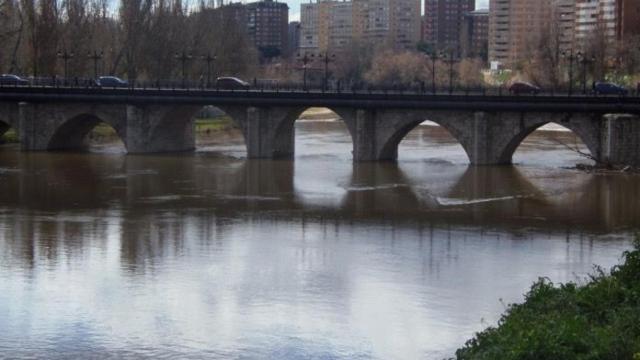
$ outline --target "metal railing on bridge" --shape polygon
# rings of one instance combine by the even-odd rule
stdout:
[[[317,86],[295,82],[260,81],[260,79],[254,79],[248,88],[231,88],[219,86],[212,84],[208,85],[201,81],[163,80],[135,80],[128,82],[128,85],[115,87],[98,85],[94,79],[84,78],[77,78],[42,77],[38,78],[30,78],[26,84],[12,83],[0,83],[0,89],[10,89],[14,88],[27,89],[31,88],[76,89],[85,89],[95,91],[104,90],[127,89],[131,91],[142,90],[170,90],[184,92],[196,91],[201,92],[246,92],[309,93],[320,94],[324,93],[337,94],[378,94],[438,96],[455,95],[491,96],[572,97],[580,98],[589,97],[640,97],[640,89],[631,90],[626,94],[598,94],[590,90],[585,93],[577,91],[570,92],[569,87],[560,87],[542,90],[534,93],[524,92],[511,92],[507,86],[456,86],[452,87],[444,86],[427,86],[423,84],[401,85],[395,84],[385,85],[359,84],[343,85],[339,83],[328,86],[321,85]]]

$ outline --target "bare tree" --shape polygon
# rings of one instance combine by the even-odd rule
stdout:
[[[151,17],[151,12],[153,4],[153,0],[130,0],[121,2],[119,15],[122,46],[114,62],[114,68],[118,67],[120,61],[124,60],[124,71],[129,79],[136,80],[142,68],[142,63],[144,58],[143,43],[145,34],[148,34]]]

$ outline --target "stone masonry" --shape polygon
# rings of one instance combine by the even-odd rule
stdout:
[[[513,154],[524,139],[540,126],[552,122],[569,128],[583,141],[594,158],[603,161],[640,166],[640,122],[635,115],[610,115],[604,114],[500,111],[486,112],[459,110],[371,109],[345,108],[332,108],[345,122],[353,141],[353,161],[395,161],[398,155],[398,146],[407,133],[427,119],[443,127],[462,145],[473,165],[494,165],[511,164]],[[195,148],[194,116],[202,107],[198,105],[147,104],[143,105],[123,104],[59,103],[19,103],[1,102],[0,107],[0,133],[4,133],[10,126],[16,128],[20,136],[22,149],[28,151],[81,148],[87,133],[101,121],[113,127],[130,153],[148,153],[189,151]],[[294,124],[305,108],[299,107],[231,106],[218,106],[235,121],[244,135],[248,158],[291,158],[294,153]]]

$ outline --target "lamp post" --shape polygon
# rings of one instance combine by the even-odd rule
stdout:
[[[183,88],[185,87],[186,79],[186,63],[187,61],[192,59],[192,55],[183,50],[182,54],[178,53],[175,54],[175,58],[180,61],[181,61],[182,67],[182,84]]]
[[[573,64],[577,57],[574,53],[572,48],[568,53],[564,51],[560,55],[565,59],[569,61],[569,96],[571,96],[573,91]]]
[[[311,58],[315,56],[313,54],[309,55],[306,52],[302,57],[299,53],[297,56],[298,60],[302,62],[303,66],[303,90],[307,90],[307,66],[312,60]]]
[[[431,68],[432,83],[431,81],[432,89],[432,93],[435,94],[436,92],[436,62],[438,58],[437,52],[433,51],[426,55],[430,59],[432,70]]]
[[[101,52],[99,54],[95,49],[92,54],[92,52],[87,52],[87,57],[92,60],[93,60],[94,64],[94,79],[98,79],[98,61],[103,58],[103,51],[99,51]]]
[[[74,53],[73,52],[69,53],[65,48],[63,51],[59,51],[57,52],[57,56],[63,60],[64,64],[64,71],[65,83],[66,83],[68,76],[68,61],[74,57]]]
[[[324,72],[323,87],[323,91],[326,91],[328,86],[329,67],[329,63],[333,62],[336,56],[337,55],[333,54],[325,53],[324,55],[320,54],[318,58],[323,59],[324,65]]]
[[[209,88],[211,83],[211,77],[212,71],[211,64],[215,62],[217,60],[217,56],[216,55],[212,55],[208,52],[207,55],[203,55],[202,54],[201,59],[207,63],[207,80],[206,87]]]
[[[578,51],[577,56],[578,61],[582,64],[582,76],[583,94],[587,94],[586,87],[586,72],[587,64],[589,64],[595,62],[595,56],[590,57],[583,53]]]
[[[443,52],[441,52],[441,56],[444,62],[448,64],[449,66],[449,93],[451,94],[453,90],[453,74],[454,76],[453,66],[456,61],[455,57],[454,59],[453,51],[452,50],[447,53]]]

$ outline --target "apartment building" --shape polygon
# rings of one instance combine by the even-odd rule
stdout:
[[[464,15],[462,25],[460,32],[460,53],[462,58],[473,57],[487,59],[488,52],[489,18],[489,10],[485,9],[478,10],[469,12]]]
[[[554,22],[550,27],[551,35],[557,37],[561,51],[570,51],[574,46],[576,14],[576,0],[555,0],[550,4],[552,5],[551,12],[551,18]]]
[[[640,0],[623,0],[619,2],[618,13],[618,38],[623,41],[631,37],[640,36]]]
[[[425,11],[422,36],[423,41],[439,50],[452,50],[459,54],[461,51],[460,40],[462,35],[461,31],[464,25],[465,16],[475,9],[475,0],[425,0],[424,5]]]
[[[353,7],[351,2],[342,2],[326,0],[313,3],[301,4],[301,49],[308,53],[324,53],[330,51],[335,52],[339,52],[347,49],[351,43],[353,30]]]
[[[490,0],[489,30],[489,61],[503,64],[512,65],[528,56],[540,42],[541,36],[550,35],[552,25],[557,25],[553,17],[562,16],[558,6],[566,2],[555,0]],[[568,31],[566,35],[559,35],[571,38],[572,34]],[[567,23],[571,22],[567,19]]]
[[[609,41],[623,41],[631,37],[640,35],[640,1],[636,0],[577,0],[576,5],[575,42],[578,47],[584,46],[594,36],[603,36]]]
[[[315,3],[301,4],[301,31],[300,48],[305,51],[322,53],[327,51],[336,52],[347,50],[354,40],[367,42],[396,49],[415,49],[416,45],[420,39],[420,0],[365,0],[343,1],[321,0]]]
[[[301,26],[299,21],[289,22],[288,31],[288,50],[289,50],[287,55],[295,54],[299,50],[301,34],[300,35]]]
[[[289,9],[286,3],[282,3],[271,0],[262,0],[262,1],[245,4],[239,3],[230,3],[226,5],[222,5],[218,10],[222,17],[229,19],[238,24],[246,29],[248,37],[262,55],[268,57],[280,54],[285,54],[289,51],[288,44],[289,43],[288,36],[289,29],[288,14]]]

